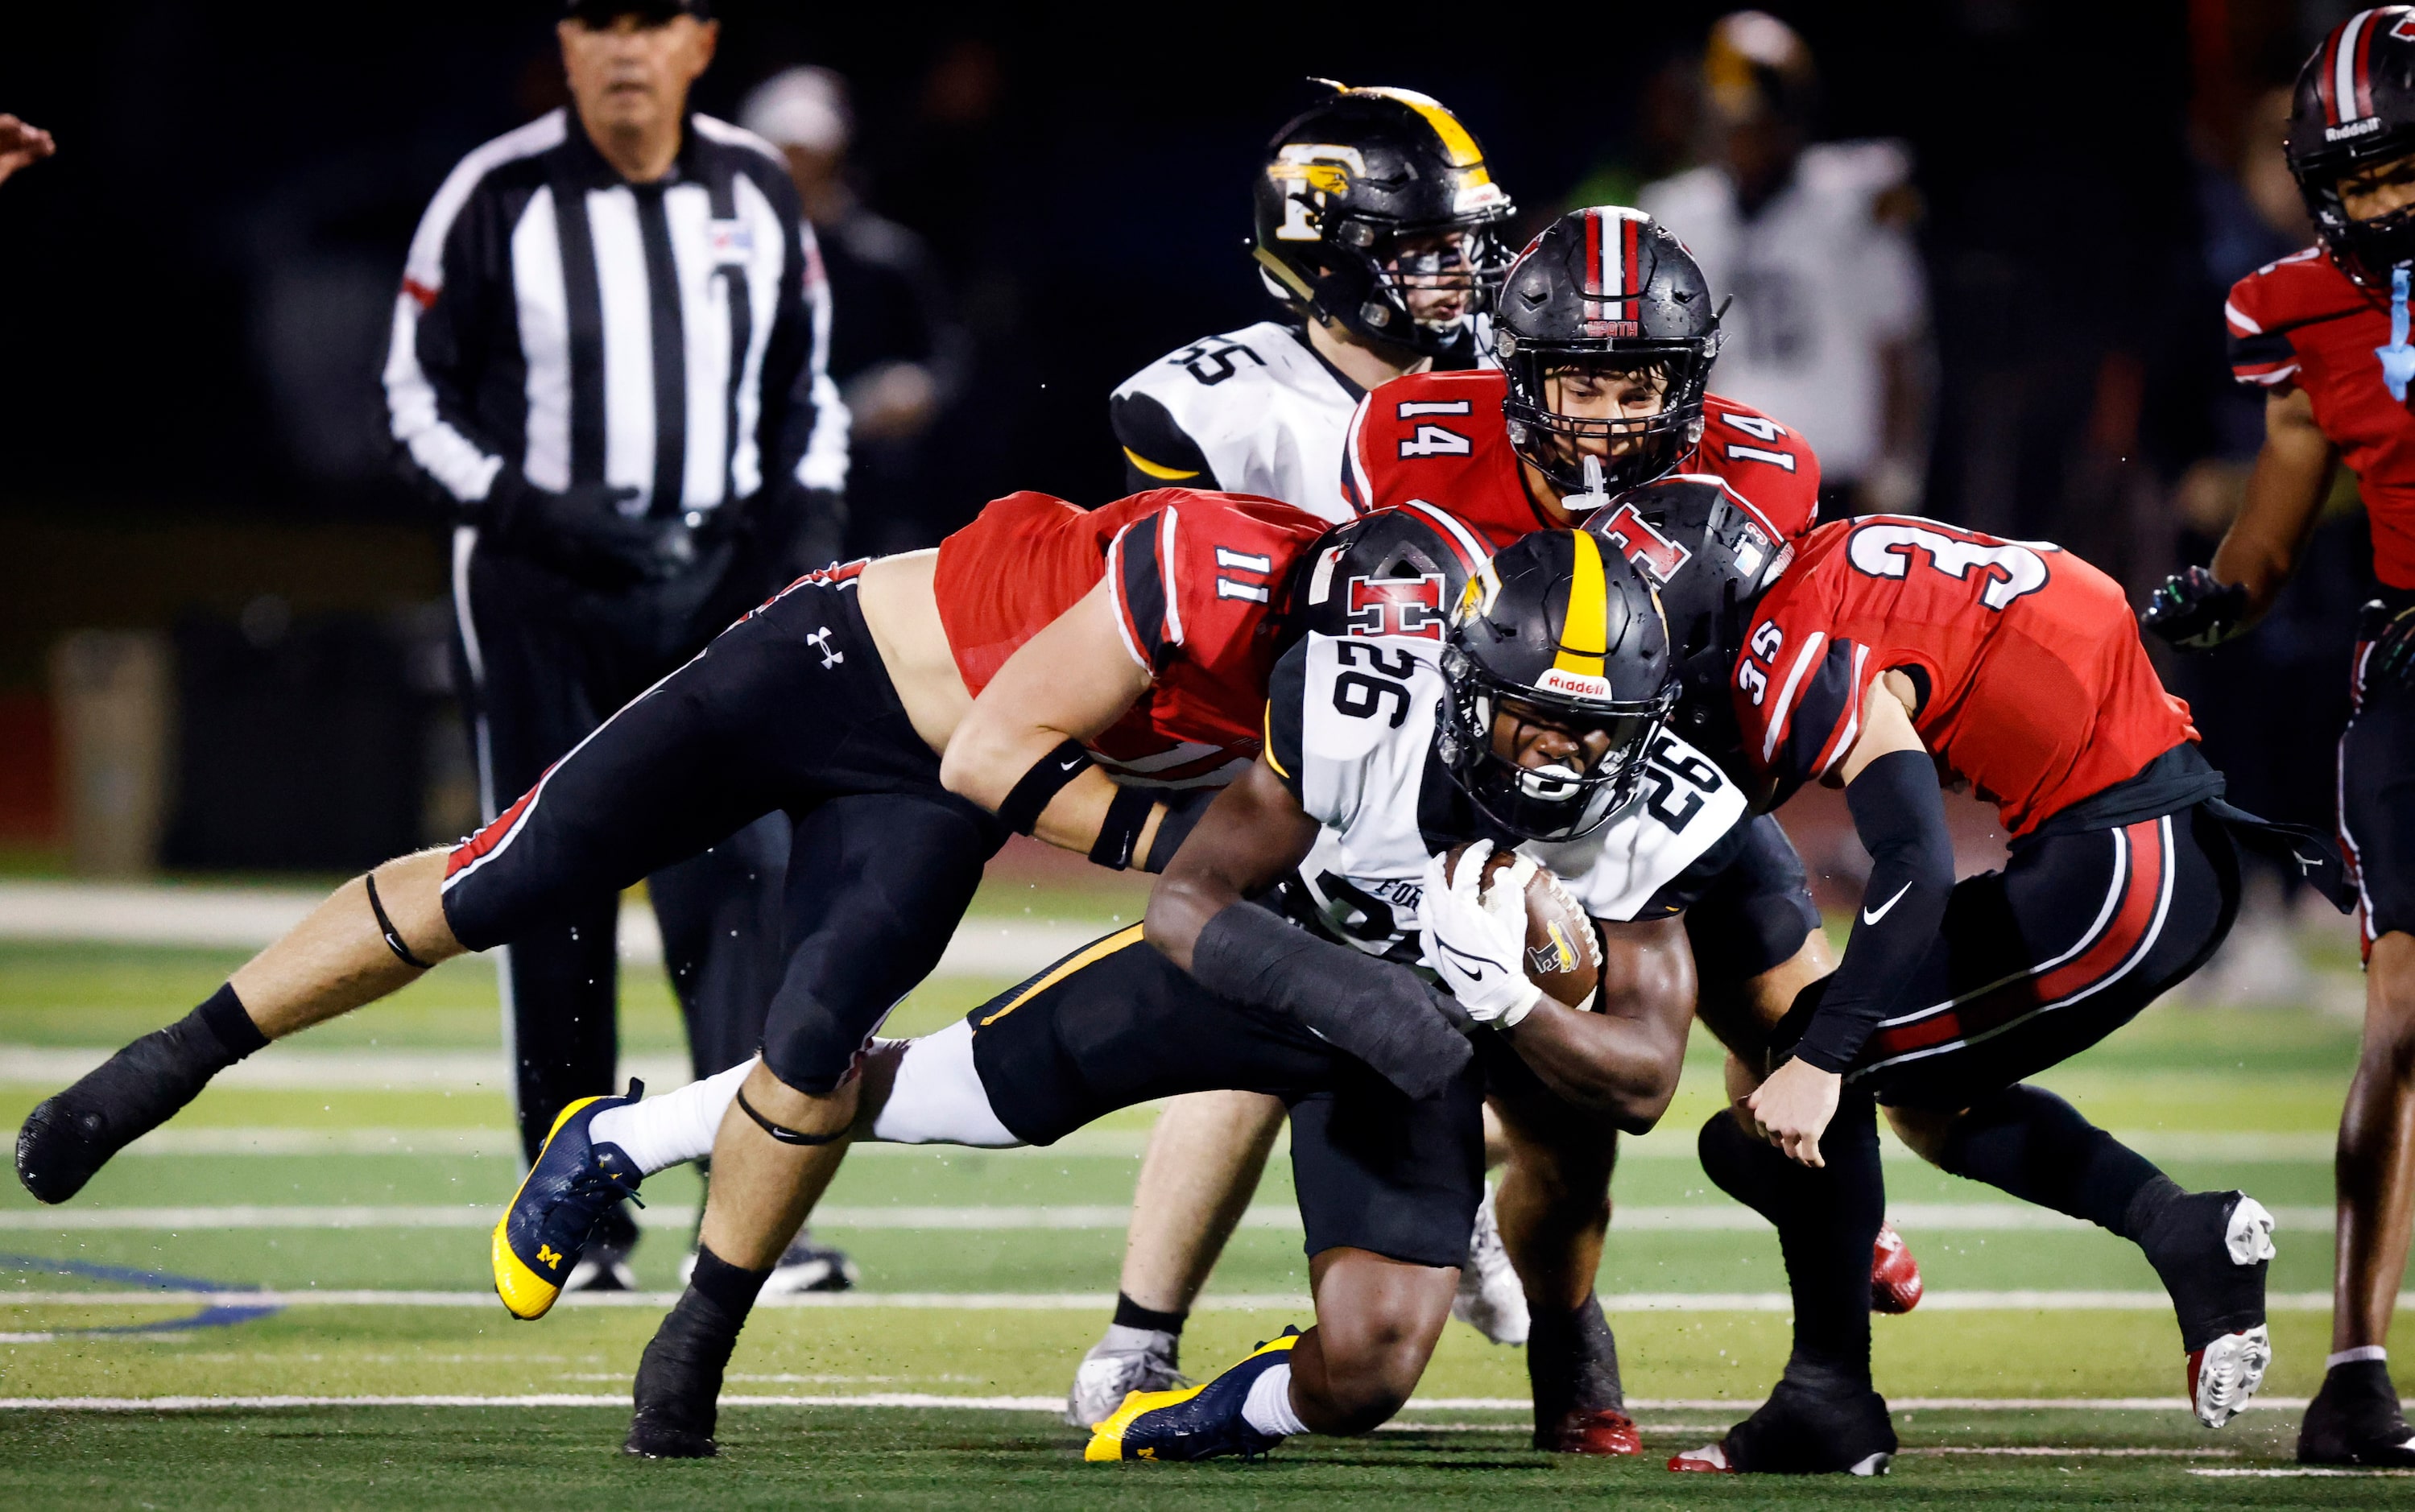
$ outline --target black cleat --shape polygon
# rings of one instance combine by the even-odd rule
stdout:
[[[39,1103],[25,1119],[15,1146],[16,1171],[25,1190],[45,1204],[69,1201],[122,1148],[170,1119],[204,1089],[215,1071],[232,1060],[206,1031],[188,1018],[134,1040],[66,1090]]]
[[[2186,1379],[2195,1415],[2206,1428],[2222,1428],[2255,1397],[2272,1360],[2272,1348],[2266,1319],[2266,1287],[2274,1222],[2267,1209],[2242,1191],[2188,1193],[2168,1202],[2139,1243],[2172,1297],[2185,1354]]]
[[[1671,1471],[1759,1474],[1845,1474],[1867,1476],[1885,1474],[1898,1445],[1884,1400],[1868,1383],[1816,1367],[1791,1364],[1766,1402],[1748,1419],[1732,1429],[1721,1443],[1674,1456],[1667,1463]]]
[[[669,1313],[644,1352],[634,1387],[636,1408],[623,1453],[652,1459],[697,1459],[716,1457],[717,1400],[724,1374],[743,1320],[733,1322],[720,1307],[690,1287]]]
[[[2407,1422],[2384,1361],[2364,1359],[2332,1368],[2303,1418],[2296,1450],[2299,1462],[2316,1465],[2415,1468],[2415,1430]]]

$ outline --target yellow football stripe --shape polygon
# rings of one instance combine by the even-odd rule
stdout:
[[[1465,168],[1481,163],[1481,154],[1471,135],[1450,112],[1432,97],[1416,91],[1388,87],[1369,87],[1355,91],[1394,100],[1414,110],[1429,124],[1442,142],[1453,167]]]
[[[1271,727],[1272,705],[1268,701],[1264,718],[1262,754],[1269,766],[1280,776],[1287,780],[1293,780],[1293,773],[1284,769],[1275,755]]]
[[[1123,453],[1133,467],[1148,476],[1164,481],[1178,481],[1200,476],[1200,470],[1185,471],[1165,467],[1144,458],[1128,447],[1123,447]]]
[[[1098,940],[1059,964],[998,1010],[981,1019],[977,1026],[987,1026],[1012,1012],[1028,1001],[1076,972],[1118,951],[1141,942],[1146,926],[1135,924]]]
[[[1606,617],[1606,577],[1595,537],[1585,531],[1570,531],[1575,546],[1570,595],[1560,639],[1561,649],[1554,662],[1555,669],[1598,677],[1605,675],[1607,642]]]

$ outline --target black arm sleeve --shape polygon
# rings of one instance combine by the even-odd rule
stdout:
[[[1474,1052],[1445,1012],[1458,1014],[1457,1007],[1409,969],[1318,938],[1252,903],[1230,904],[1207,922],[1193,946],[1192,974],[1202,985],[1237,1002],[1283,1014],[1344,1053],[1364,1062],[1406,1095],[1419,1100],[1441,1092],[1467,1065]]]
[[[1794,1050],[1797,1056],[1823,1070],[1840,1073],[1851,1066],[1925,953],[1935,946],[1954,881],[1954,857],[1934,764],[1926,753],[1901,750],[1877,757],[1846,787],[1846,799],[1858,834],[1873,861],[1860,910],[1840,966],[1827,984],[1823,1000]]]

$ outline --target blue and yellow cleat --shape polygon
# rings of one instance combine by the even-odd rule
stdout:
[[[1202,1385],[1159,1392],[1131,1392],[1113,1415],[1096,1425],[1083,1458],[1088,1461],[1143,1460],[1185,1461],[1232,1455],[1256,1459],[1282,1442],[1282,1436],[1263,1433],[1245,1423],[1241,1413],[1252,1385],[1270,1368],[1284,1363],[1301,1335],[1289,1325],[1282,1335]]]
[[[626,1095],[594,1097],[572,1102],[557,1118],[536,1160],[491,1236],[491,1265],[496,1293],[513,1316],[528,1322],[543,1317],[561,1295],[562,1283],[577,1265],[597,1224],[615,1203],[635,1198],[641,1177],[617,1145],[591,1143],[588,1132],[594,1115],[636,1102],[643,1096],[643,1084],[633,1078]]]

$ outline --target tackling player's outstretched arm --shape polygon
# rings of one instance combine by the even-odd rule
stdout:
[[[942,782],[953,792],[1004,815],[1019,792],[1042,804],[1026,826],[1020,814],[1010,822],[1051,845],[1077,851],[1092,851],[1112,821],[1133,831],[1127,854],[1136,865],[1148,858],[1168,808],[1141,790],[1121,788],[1089,762],[1080,747],[1113,725],[1150,686],[1149,671],[1135,662],[1123,644],[1108,583],[1103,580],[1013,653],[973,702],[951,737],[941,764]],[[1052,793],[1042,790],[1049,781],[1059,782]]]
[[[1840,763],[1849,808],[1872,864],[1861,908],[1838,971],[1819,984],[1824,995],[1790,1057],[1746,1101],[1762,1133],[1802,1164],[1822,1165],[1818,1141],[1838,1105],[1841,1079],[1923,953],[1933,946],[1955,881],[1952,846],[1933,761],[1911,722],[1916,693],[1903,673],[1888,671],[1868,689],[1863,701],[1863,726]]]
[[[1153,890],[1145,922],[1148,941],[1212,991],[1231,999],[1288,1016],[1339,1050],[1363,1061],[1409,1097],[1425,1098],[1446,1089],[1472,1057],[1472,1048],[1446,1017],[1445,999],[1407,967],[1317,938],[1247,899],[1278,882],[1308,855],[1320,828],[1264,756],[1209,806]]]

